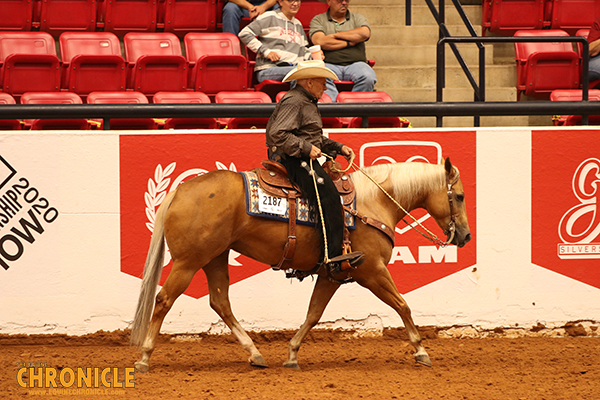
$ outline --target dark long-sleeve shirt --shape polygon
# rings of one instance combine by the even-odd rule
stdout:
[[[294,89],[290,90],[279,102],[270,118],[266,128],[266,144],[273,153],[295,157],[308,156],[313,145],[320,149],[323,153],[341,152],[342,144],[323,136],[321,115],[318,110],[316,97],[298,84]]]

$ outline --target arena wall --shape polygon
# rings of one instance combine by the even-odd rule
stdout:
[[[359,165],[396,161],[438,162],[447,155],[460,170],[465,187],[470,224],[474,239],[466,247],[440,249],[405,226],[397,226],[395,247],[389,270],[412,310],[416,324],[440,326],[469,325],[485,328],[544,325],[558,327],[569,321],[600,320],[600,135],[592,128],[476,128],[470,129],[412,129],[330,130],[328,135],[355,148]],[[265,157],[264,130],[236,131],[74,132],[0,132],[0,334],[65,333],[75,335],[127,328],[133,318],[145,255],[153,226],[154,214],[165,194],[186,179],[216,169],[245,170],[253,168]],[[303,322],[313,284],[312,279],[292,280],[238,254],[230,254],[231,297],[234,313],[248,330],[295,329]],[[324,314],[321,326],[378,329],[403,325],[398,315],[357,284],[346,284],[338,291]],[[163,333],[221,332],[226,329],[209,306],[206,288],[201,272],[184,296],[179,298],[163,324]],[[415,214],[427,227],[441,236],[441,232],[424,213]],[[163,281],[170,267],[167,258]]]

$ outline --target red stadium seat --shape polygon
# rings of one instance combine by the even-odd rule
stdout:
[[[31,0],[0,0],[0,31],[30,31],[32,27],[33,10],[32,5],[33,4]]]
[[[573,50],[573,45],[569,42],[543,42],[537,43],[515,43],[515,49],[517,68],[517,99],[523,93],[528,96],[543,98],[547,99],[552,91],[556,89],[576,89],[580,87],[580,62],[579,54]],[[566,32],[559,30],[535,30],[531,31],[519,31],[515,32],[516,37],[555,36],[569,36]]]
[[[379,91],[374,91],[372,92],[339,92],[337,100],[338,103],[379,103],[377,102],[389,103],[393,102],[392,98],[387,93]],[[368,121],[369,127],[406,127],[409,125],[408,121],[399,117],[389,116],[387,117],[370,117]],[[346,117],[342,119],[347,127],[358,128],[362,127],[362,117]]]
[[[571,35],[574,35],[578,29],[583,29],[590,28],[595,19],[600,16],[600,1],[594,0],[554,0],[552,9],[551,28],[564,30]]]
[[[309,41],[310,43],[310,37],[308,37],[310,23],[315,15],[319,14],[324,13],[328,10],[328,6],[325,2],[321,2],[317,0],[303,0],[301,6],[295,16],[302,24]]]
[[[337,117],[322,117],[323,128],[343,128],[343,123],[341,119]],[[324,93],[322,97],[317,101],[320,103],[332,103],[332,100],[328,94]],[[283,96],[287,93],[287,91],[283,91],[276,94],[276,102],[279,102]]]
[[[242,91],[240,92],[219,92],[215,97],[215,103],[272,103],[271,98],[266,93],[260,92]],[[219,122],[220,127],[231,129],[266,128],[269,118],[221,118]]]
[[[187,89],[187,69],[186,60],[182,55],[179,39],[173,33],[129,33],[124,36],[124,43],[126,60],[132,70],[129,87],[150,96],[159,91],[183,91]]]
[[[223,7],[226,1],[227,0],[216,0],[216,27],[217,31],[222,31],[222,13]]]
[[[581,101],[583,97],[582,94],[582,90],[576,89],[578,90],[555,90],[551,93],[550,98],[551,101]],[[581,125],[582,121],[582,115],[569,115],[565,116],[559,116],[552,119],[555,126],[572,125]],[[590,101],[600,101],[600,89],[591,89],[589,92],[588,97]],[[600,125],[600,115],[588,115],[588,123],[591,125]]]
[[[87,104],[148,104],[148,99],[144,94],[139,92],[125,91],[119,91],[115,92],[93,92],[88,95],[87,100]],[[156,129],[157,125],[153,118],[148,118],[120,119],[112,118],[110,120],[110,130],[149,130]],[[103,128],[101,120],[99,123],[100,130]]]
[[[22,126],[21,127],[21,122],[17,119],[0,119],[0,131],[5,130],[21,130]],[[0,92],[0,106],[8,105],[12,105],[17,104],[15,100],[10,94],[6,93]]]
[[[183,36],[187,33],[192,32],[211,32],[216,30],[216,9],[214,0],[170,0],[165,2],[165,11],[164,32],[173,32],[179,36]]]
[[[2,84],[2,90],[11,94],[18,99],[24,92],[55,91],[60,91],[60,63],[56,53],[55,43],[51,35],[45,32],[0,32],[0,80]]]
[[[21,104],[82,104],[82,100],[77,94],[69,92],[29,92],[22,95],[21,100]],[[90,130],[88,120],[80,118],[79,119],[45,119],[25,120],[25,124],[32,130]]]
[[[68,90],[84,96],[93,91],[117,91],[126,89],[126,79],[127,73],[125,61],[121,55],[120,41],[115,34],[108,32],[67,32],[60,35],[59,41],[61,57],[65,71],[64,87]]]
[[[157,92],[154,96],[153,101],[154,103],[165,104],[181,104],[185,103],[190,104],[202,104],[211,103],[210,99],[206,94],[199,92]],[[217,121],[213,118],[169,118],[165,120],[164,127],[166,129],[217,129]]]
[[[103,0],[104,7],[101,13],[104,21],[104,30],[122,36],[130,32],[152,32],[156,31],[158,13],[156,0]]]
[[[96,30],[97,0],[45,0],[40,2],[41,7],[40,30],[56,35],[66,31],[92,31]]]
[[[482,19],[481,23],[482,29],[482,36],[485,36],[486,32],[487,29],[491,28],[491,0],[482,0]]]
[[[184,44],[188,63],[190,67],[191,87],[212,97],[221,91],[241,91],[250,89],[251,77],[251,71],[247,60],[241,53],[239,38],[230,33],[188,33],[184,39]]]
[[[541,29],[550,25],[545,20],[545,0],[495,0],[491,2],[490,14],[491,12],[489,30],[499,35],[511,36],[518,30],[537,29]]]

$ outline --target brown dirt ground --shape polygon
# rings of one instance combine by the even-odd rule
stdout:
[[[121,399],[287,399],[436,399],[511,400],[600,399],[600,336],[583,336],[586,332],[568,331],[564,337],[538,337],[466,339],[438,338],[437,329],[421,329],[434,367],[423,367],[414,363],[410,346],[402,329],[386,329],[380,337],[354,337],[348,332],[313,330],[300,351],[301,371],[285,369],[282,365],[287,356],[287,343],[294,332],[264,332],[250,334],[270,366],[266,369],[255,369],[246,362],[247,354],[230,335],[212,336],[199,334],[193,339],[163,335],[151,359],[151,371],[145,374],[135,373],[135,389],[109,389],[102,395],[68,395],[63,392],[41,395],[18,386],[16,376],[20,361],[44,363],[51,367],[131,367],[138,357],[137,350],[128,346],[128,332],[102,332],[79,337],[60,335],[45,336],[9,335],[0,336],[0,398]]]

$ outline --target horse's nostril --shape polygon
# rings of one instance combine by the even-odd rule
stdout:
[[[465,243],[469,242],[471,239],[471,235],[470,233],[466,235],[465,239]]]

